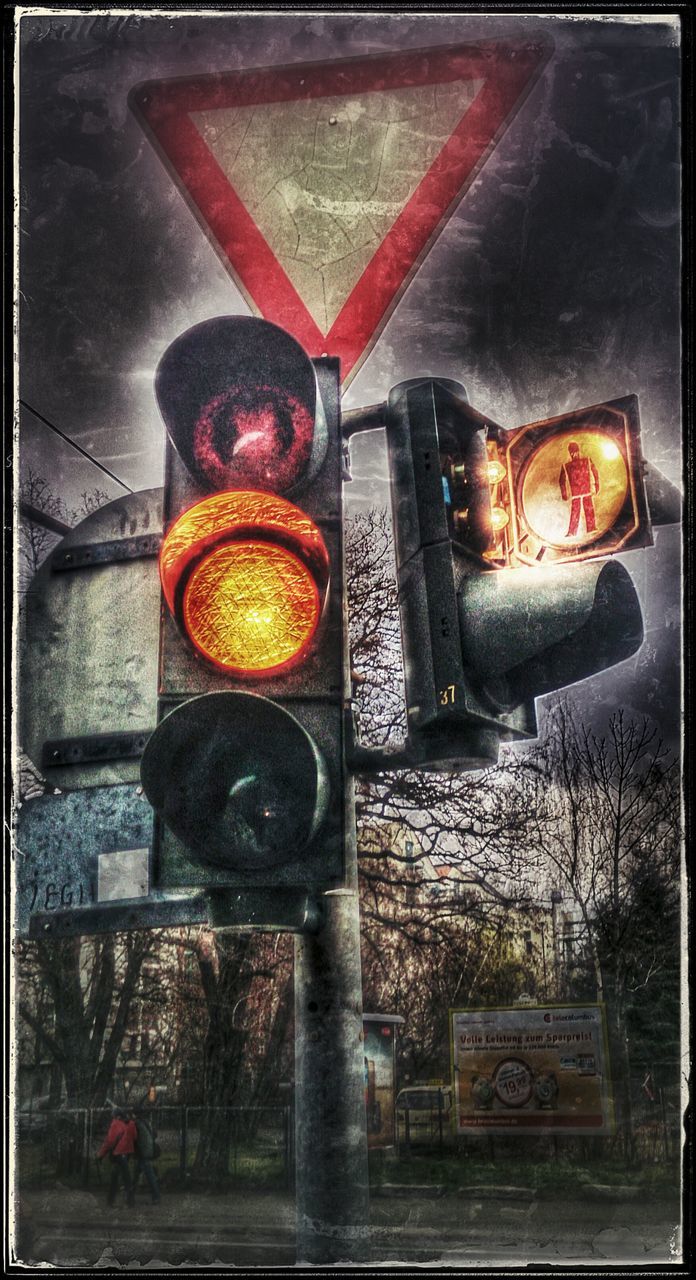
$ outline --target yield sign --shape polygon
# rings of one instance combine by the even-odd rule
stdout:
[[[354,374],[449,213],[497,142],[550,54],[549,44],[496,41],[354,59],[149,82],[132,90],[131,105],[150,132],[165,161],[254,311],[292,333],[312,357],[326,352],[341,358],[344,383]]]

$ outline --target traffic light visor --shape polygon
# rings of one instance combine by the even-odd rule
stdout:
[[[290,713],[267,699],[251,693],[225,692],[204,695],[186,702],[166,716],[148,742],[141,764],[141,779],[146,796],[165,824],[200,861],[224,869],[255,871],[277,866],[292,859],[309,845],[322,826],[327,811],[330,790],[326,763],[312,738]]]
[[[172,614],[196,649],[211,663],[230,674],[249,676],[270,675],[287,669],[304,659],[320,621],[329,578],[329,554],[319,529],[304,512],[285,500],[262,492],[236,490],[213,495],[183,512],[164,538],[160,559],[160,574],[165,598]]]
[[[468,669],[501,709],[509,710],[527,700],[580,681],[632,656],[643,641],[643,622],[639,600],[630,576],[620,561],[608,560],[574,565],[500,570],[466,578],[459,589],[460,631]]]
[[[165,351],[156,374],[156,393],[169,436],[188,470],[206,492],[238,486],[288,494],[314,478],[326,455],[328,437],[313,364],[301,346],[285,331],[263,320],[251,317],[229,316],[206,321],[186,331]]]

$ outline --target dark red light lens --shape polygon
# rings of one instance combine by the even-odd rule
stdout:
[[[251,487],[283,493],[301,481],[310,460],[314,429],[313,415],[302,401],[284,389],[265,385],[235,385],[218,394],[203,409],[193,431],[193,451],[196,464],[212,488]]]

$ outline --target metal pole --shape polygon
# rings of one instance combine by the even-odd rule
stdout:
[[[187,1168],[188,1146],[188,1106],[184,1105],[181,1109],[180,1114],[180,1173],[182,1180],[185,1180]]]
[[[548,1000],[547,972],[545,946],[545,933],[543,920],[540,927],[540,932],[542,956],[543,977],[544,987],[544,1001]]]
[[[318,933],[295,936],[295,1091],[297,1262],[321,1263],[360,1262],[368,1255],[369,1190],[364,1092],[364,1065],[358,893],[353,788],[349,780],[346,786],[346,887],[323,895],[324,919]]]
[[[663,1141],[665,1160],[669,1161],[671,1157],[670,1137],[664,1088],[660,1086],[659,1091],[659,1096],[661,1112],[663,1132]]]

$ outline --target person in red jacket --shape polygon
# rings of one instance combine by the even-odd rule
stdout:
[[[596,521],[593,496],[599,493],[599,476],[596,466],[590,457],[583,455],[578,442],[571,442],[568,446],[569,460],[561,466],[559,478],[559,486],[563,500],[571,502],[567,537],[577,537],[581,511],[581,507],[584,514],[587,533],[596,532]]]
[[[96,1158],[102,1159],[109,1154],[111,1165],[111,1174],[107,1202],[109,1206],[113,1205],[116,1197],[119,1181],[123,1182],[128,1206],[132,1207],[134,1203],[134,1193],[128,1166],[129,1157],[134,1153],[137,1134],[136,1126],[134,1120],[128,1119],[123,1111],[114,1108],[112,1120],[105,1139]]]

